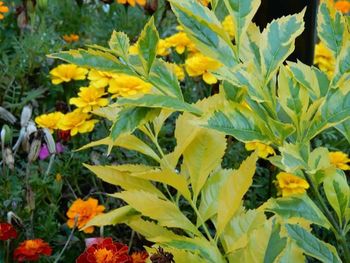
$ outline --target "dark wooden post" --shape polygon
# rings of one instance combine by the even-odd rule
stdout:
[[[256,15],[253,20],[259,26],[261,30],[266,27],[266,25],[274,19],[287,15],[297,13],[303,10],[304,7],[307,7],[305,18],[305,29],[302,35],[297,38],[296,41],[295,50],[288,59],[294,61],[299,60],[306,64],[311,65],[313,64],[314,50],[317,35],[316,32],[316,17],[318,5],[319,0],[262,0],[262,3]]]

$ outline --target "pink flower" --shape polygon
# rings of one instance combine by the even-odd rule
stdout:
[[[39,155],[39,159],[42,160],[43,160],[49,157],[50,155],[50,153],[46,144],[43,144],[40,150]],[[63,152],[64,150],[64,146],[59,142],[57,143],[56,144],[56,153],[59,154]]]

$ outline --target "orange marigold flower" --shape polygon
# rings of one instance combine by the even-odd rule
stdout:
[[[1,21],[4,17],[3,13],[5,13],[9,12],[9,8],[6,6],[5,6],[3,1],[0,1],[0,19]]]
[[[7,223],[0,223],[0,240],[5,241],[11,239],[15,239],[17,237],[17,233],[15,229],[11,224]]]
[[[71,43],[79,41],[79,35],[75,34],[70,34],[68,35],[66,34],[61,37],[68,43]]]
[[[148,254],[146,251],[142,251],[140,252],[135,252],[131,254],[132,262],[133,263],[145,263],[147,258],[148,258],[149,255]]]
[[[340,0],[342,1],[337,1],[334,6],[336,7],[334,8],[341,12],[345,14],[349,13],[350,11],[350,2],[347,0]]]
[[[91,198],[85,201],[80,198],[73,202],[73,203],[66,214],[68,218],[68,219],[67,223],[68,227],[73,228],[74,226],[75,221],[75,217],[77,217],[77,228],[82,229],[86,224],[89,221],[97,215],[102,214],[105,209],[106,208],[102,205],[98,205],[98,200]],[[93,226],[84,229],[85,234],[86,233],[91,233],[95,230]]]
[[[52,249],[49,244],[45,242],[41,239],[35,239],[33,240],[27,240],[23,242],[15,249],[14,254],[14,259],[20,262],[29,261],[37,261],[41,255],[43,255],[50,256],[52,253]]]
[[[146,0],[116,0],[117,3],[124,4],[128,4],[134,7],[137,4],[143,6],[147,5],[146,4]]]
[[[128,254],[128,246],[120,243],[115,242],[110,238],[104,238],[106,239],[101,239],[97,242],[91,245],[77,258],[76,263],[133,263],[132,259]]]

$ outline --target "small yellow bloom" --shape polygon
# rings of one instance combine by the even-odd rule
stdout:
[[[84,80],[86,77],[87,72],[88,74],[88,70],[86,69],[73,64],[61,64],[55,68],[50,71],[50,73],[52,78],[52,82],[55,86],[63,82],[69,82],[72,80]]]
[[[332,164],[338,168],[344,170],[350,170],[350,166],[349,164],[350,160],[347,154],[339,151],[335,152],[330,152],[329,155],[330,160],[331,164]]]
[[[188,37],[185,32],[179,32],[175,34],[165,39],[165,40],[169,46],[175,48],[176,52],[179,54],[183,54],[187,48],[188,51],[193,53],[196,52],[197,52],[197,50],[194,44]]]
[[[62,181],[62,175],[59,173],[57,173],[55,179],[56,183],[57,181],[58,183]]]
[[[2,14],[9,12],[9,8],[6,6],[5,6],[3,1],[0,1],[0,20],[4,19],[4,15]]]
[[[184,65],[180,65],[173,63],[169,63],[178,80],[183,81],[185,77],[185,72],[183,66]]]
[[[205,6],[209,6],[208,5],[210,1],[208,0],[198,0],[199,2]]]
[[[74,105],[82,109],[82,112],[87,113],[89,112],[105,106],[108,105],[108,99],[104,98],[101,97],[107,93],[105,93],[103,88],[89,87],[81,87],[79,92],[78,95],[79,97],[70,99],[69,103]]]
[[[314,64],[322,71],[326,73],[331,78],[333,74],[335,69],[336,62],[334,57],[330,50],[326,47],[324,43],[321,42],[316,45],[315,49],[315,53]]]
[[[61,130],[66,131],[70,131],[70,136],[74,136],[78,133],[84,133],[91,132],[94,128],[95,124],[98,120],[89,120],[90,116],[86,113],[83,113],[81,110],[77,109],[72,112],[66,114],[61,120],[58,124],[58,128]]]
[[[214,84],[217,82],[217,78],[212,74],[208,71],[218,69],[221,65],[221,63],[211,58],[207,57],[200,53],[197,53],[191,57],[186,60],[185,64],[187,73],[192,77],[201,76],[201,74],[203,79],[206,83],[210,84]]]
[[[136,43],[132,45],[129,47],[129,54],[132,55],[138,55],[138,44]]]
[[[54,130],[58,129],[58,125],[59,121],[63,118],[64,114],[60,112],[52,112],[54,113],[44,114],[43,114],[35,118],[35,122],[40,126],[38,127],[50,129],[49,130],[52,134]]]
[[[234,39],[235,36],[234,21],[230,15],[226,16],[222,23],[223,29],[224,27],[225,32],[227,32],[231,39]]]
[[[76,42],[79,41],[79,35],[75,34],[71,34],[67,35],[67,33],[65,36],[64,34],[62,38],[68,43]]]
[[[341,1],[337,1],[334,6],[335,8],[336,9],[341,12],[345,14],[349,13],[350,11],[350,2],[347,0],[339,0]]]
[[[161,56],[165,56],[169,55],[170,51],[170,45],[167,40],[161,39],[160,39],[158,43],[157,50],[157,55]]]
[[[258,142],[249,142],[245,144],[245,146],[246,150],[250,151],[257,150],[258,156],[261,158],[265,158],[270,155],[275,155],[275,151],[274,150],[271,146]]]
[[[78,229],[82,229],[91,219],[100,214],[102,214],[105,209],[106,208],[102,205],[98,205],[98,200],[91,198],[85,201],[80,198],[73,202],[66,214],[68,218],[68,219],[67,223],[68,227],[73,228],[74,226],[76,216],[77,218],[77,225]],[[95,230],[93,226],[85,229],[84,230],[85,233],[91,233]]]
[[[116,0],[117,3],[124,4],[128,4],[132,6],[135,6],[137,4],[143,6],[147,5],[146,4],[146,0]]]
[[[92,86],[98,88],[104,88],[113,84],[114,80],[119,76],[117,74],[103,71],[100,71],[92,69],[89,73],[88,78],[90,81],[90,86]]]
[[[144,81],[137,77],[122,74],[118,74],[118,77],[114,79],[114,80],[109,86],[108,92],[115,95],[111,96],[113,97],[117,97],[119,96],[124,97],[128,97],[141,93],[146,93],[150,92],[152,85]]]
[[[277,176],[277,180],[276,184],[279,191],[281,191],[283,197],[285,197],[293,195],[303,194],[309,187],[309,185],[307,181],[299,177],[289,173],[284,172],[280,172]]]

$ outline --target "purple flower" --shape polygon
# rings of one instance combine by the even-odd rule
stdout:
[[[50,153],[46,144],[42,144],[42,146],[39,153],[39,159],[42,160],[43,160],[49,157],[50,155]],[[59,154],[63,152],[64,150],[64,146],[59,142],[57,142],[56,145],[56,153]]]

